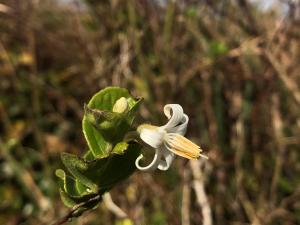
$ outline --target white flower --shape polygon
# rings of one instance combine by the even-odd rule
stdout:
[[[140,166],[140,161],[143,157],[142,153],[136,160],[135,163],[137,168],[142,171],[152,171],[157,168],[161,170],[167,170],[170,166],[175,156],[175,154],[189,159],[196,159],[201,156],[207,158],[207,157],[199,153],[203,152],[200,147],[188,139],[184,137],[189,119],[187,115],[183,111],[182,107],[178,104],[169,104],[164,107],[164,112],[169,120],[165,125],[159,127],[147,124],[144,124],[138,127],[138,131],[142,140],[147,144],[155,149],[155,153],[154,157],[152,161],[149,165],[145,166]]]

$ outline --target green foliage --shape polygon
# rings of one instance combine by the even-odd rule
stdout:
[[[227,53],[229,49],[228,48],[224,42],[212,41],[209,46],[209,57],[213,59],[223,55]]]
[[[61,198],[66,206],[71,207],[75,205],[86,201],[111,189],[114,185],[130,176],[135,171],[135,165],[134,163],[140,152],[140,146],[134,142],[125,142],[124,137],[131,127],[138,107],[141,101],[140,99],[136,99],[131,96],[126,89],[115,87],[110,87],[96,93],[85,108],[85,115],[82,122],[83,132],[90,149],[81,157],[68,153],[61,153],[61,159],[69,174],[60,169],[56,171],[56,175],[60,178],[60,192]],[[91,204],[92,208],[96,204]]]
[[[193,18],[197,16],[197,7],[193,6],[189,6],[186,10],[185,15],[186,13],[186,16]]]
[[[122,139],[130,127],[132,123],[135,116],[135,113],[140,103],[140,99],[135,99],[130,95],[126,89],[111,87],[103,90],[99,92],[93,97],[85,108],[85,114],[82,125],[84,134],[92,154],[96,158],[107,157],[112,150],[112,147]],[[123,97],[125,97],[128,103],[128,109],[122,113],[113,112],[113,107],[117,100]]]

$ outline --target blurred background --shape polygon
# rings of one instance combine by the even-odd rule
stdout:
[[[143,96],[145,100],[137,122],[150,122],[161,126],[167,121],[163,113],[163,106],[168,103],[180,103],[190,118],[187,136],[202,147],[209,160],[200,160],[192,163],[178,157],[167,172],[157,171],[151,174],[138,172],[110,192],[112,199],[129,217],[125,220],[107,204],[102,204],[96,209],[69,223],[75,225],[123,225],[140,224],[151,225],[213,225],[248,225],[281,224],[285,225],[300,224],[300,34],[300,3],[296,0],[271,1],[223,0],[215,1],[197,0],[110,0],[2,0],[0,6],[0,224],[9,225],[26,224],[49,224],[65,215],[69,211],[60,200],[55,169],[62,167],[59,155],[64,151],[80,155],[87,149],[81,128],[83,106],[93,94],[104,87],[114,85],[128,88],[135,96]]]

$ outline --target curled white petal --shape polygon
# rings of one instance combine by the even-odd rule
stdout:
[[[167,117],[169,120],[166,125],[162,126],[161,128],[168,130],[170,128],[177,126],[182,120],[184,114],[183,112],[183,108],[178,104],[166,104],[164,108],[164,112]]]
[[[136,158],[135,164],[138,169],[145,172],[149,172],[155,170],[157,167],[161,159],[161,151],[160,153],[159,149],[155,149],[155,153],[154,157],[152,161],[149,165],[143,167],[142,165],[141,167],[139,163],[140,161],[143,157],[142,153],[137,159]]]
[[[140,132],[140,138],[146,143],[154,148],[158,148],[162,143],[164,136],[164,132],[157,129],[158,130],[146,129],[148,128],[143,128]]]
[[[166,149],[167,148],[161,147],[162,152],[164,157],[164,160],[161,159],[158,165],[158,169],[165,171],[168,170],[173,161],[175,157],[175,154]]]
[[[182,118],[181,124],[178,125],[172,128],[170,128],[169,127],[168,132],[173,133],[177,133],[184,136],[186,132],[188,121],[189,123],[189,118],[185,113]]]
[[[169,121],[163,126],[158,127],[146,124],[139,126],[138,131],[142,140],[156,150],[154,157],[152,161],[149,165],[142,167],[139,163],[143,156],[141,155],[137,158],[135,163],[137,168],[143,171],[152,171],[157,168],[160,170],[168,170],[174,159],[176,155],[189,159],[196,159],[201,156],[206,157],[201,154],[201,148],[197,145],[184,137],[187,127],[189,121],[189,117],[184,113],[182,107],[178,104],[169,104],[164,107],[164,112]]]

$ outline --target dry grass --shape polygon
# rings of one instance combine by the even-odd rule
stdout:
[[[291,225],[300,223],[300,156],[299,152],[300,116],[299,64],[300,52],[300,26],[296,11],[300,9],[295,3],[290,3],[288,12],[284,20],[280,19],[275,11],[262,12],[244,0],[234,1],[199,1],[186,1],[170,2],[163,8],[150,1],[116,0],[111,1],[75,0],[66,5],[53,0],[34,1],[6,0],[0,6],[0,172],[0,224],[39,224],[46,223],[62,216],[68,210],[60,203],[54,170],[60,166],[59,153],[65,151],[80,154],[87,147],[80,129],[84,103],[98,90],[109,85],[125,86],[136,95],[142,96],[146,99],[139,120],[160,124],[164,119],[161,112],[165,103],[180,103],[190,117],[188,134],[211,158],[203,164],[191,166],[184,159],[178,159],[169,172],[149,174],[137,173],[111,193],[113,200],[135,224],[157,225],[162,224],[226,224],[278,224]],[[120,219],[103,205],[75,220],[71,224],[122,224]]]

